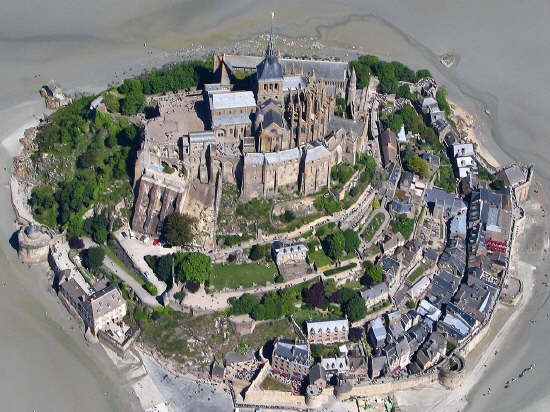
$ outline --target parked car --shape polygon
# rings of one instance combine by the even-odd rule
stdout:
[[[122,237],[126,239],[128,238],[128,236],[126,232],[121,232]]]
[[[153,241],[153,245],[156,246],[158,246],[160,242],[159,239],[154,239]]]

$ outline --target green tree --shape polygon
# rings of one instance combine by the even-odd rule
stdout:
[[[503,181],[501,179],[497,179],[490,183],[490,185],[491,189],[496,190],[500,190],[504,189],[505,185]]]
[[[421,69],[416,72],[416,79],[417,81],[423,78],[427,78],[427,77],[431,78],[432,76],[431,72],[430,71],[425,69]]]
[[[383,280],[383,270],[381,266],[377,264],[372,263],[374,262],[367,261],[365,265],[365,273],[369,280],[369,281],[365,283],[369,283],[369,285],[368,286],[377,284],[382,282]]]
[[[288,223],[294,220],[296,217],[295,213],[291,210],[288,210],[288,209],[282,214],[281,219],[281,220]]]
[[[399,86],[396,93],[396,98],[401,98],[412,99],[412,97],[409,86],[407,84],[403,84]]]
[[[412,172],[418,175],[422,178],[424,179],[428,177],[429,175],[429,167],[426,161],[420,157],[419,156],[415,156],[411,158],[410,158],[407,163],[407,168]]]
[[[143,284],[143,288],[151,295],[153,296],[157,296],[158,294],[158,290],[156,286],[152,283],[151,282],[147,282]]]
[[[177,213],[174,213],[166,217],[162,231],[163,236],[173,245],[180,246],[190,243],[193,239],[192,224],[193,226],[194,220],[189,215]]]
[[[231,303],[231,311],[230,309],[232,315],[251,314],[254,310],[259,304],[259,300],[257,296],[245,293]]]
[[[87,249],[82,252],[82,259],[83,265],[87,268],[92,270],[96,270],[102,266],[105,255],[105,251],[101,248],[97,247],[93,247],[88,249]]]
[[[344,234],[340,231],[338,231],[328,235],[323,241],[323,247],[327,255],[333,259],[337,259],[342,256],[343,252],[345,249],[345,239]]]
[[[355,231],[351,229],[346,229],[343,233],[345,241],[345,245],[344,248],[347,253],[351,253],[355,251],[359,246],[360,244],[360,240],[358,235]]]
[[[267,251],[268,245],[262,245],[256,244],[252,246],[249,254],[249,258],[252,260],[259,260],[263,258],[265,258]]]
[[[353,322],[357,321],[365,317],[367,313],[367,310],[364,299],[356,293],[353,297],[344,304],[342,308],[344,313],[345,313],[350,321]]]
[[[439,108],[444,111],[446,116],[451,116],[452,114],[452,110],[447,100],[447,93],[445,88],[443,87],[439,87],[436,93],[436,98]]]
[[[212,272],[212,266],[210,257],[204,254],[197,252],[188,252],[184,253],[176,254],[175,261],[176,259],[176,277],[179,282],[190,281],[201,283],[209,280]]]
[[[387,116],[387,117],[385,121],[386,124],[390,129],[396,133],[398,133],[401,129],[404,124],[403,119],[398,113],[392,113]]]
[[[395,219],[390,222],[391,228],[394,233],[398,232],[402,234],[405,239],[409,239],[413,231],[414,227],[414,219],[408,217],[404,214],[399,214]]]

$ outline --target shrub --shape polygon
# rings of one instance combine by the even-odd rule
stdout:
[[[414,227],[414,219],[408,217],[404,214],[399,214],[395,219],[390,222],[391,228],[394,233],[398,232],[402,234],[405,239],[409,239],[413,231]]]
[[[157,288],[153,283],[149,282],[145,282],[143,285],[143,287],[147,292],[153,296],[157,296],[158,292]]]
[[[72,249],[83,249],[85,246],[83,241],[81,238],[74,236],[69,241],[69,247]]]
[[[188,281],[185,283],[185,287],[189,292],[194,293],[195,293],[199,290],[200,286],[200,283],[193,281]]]

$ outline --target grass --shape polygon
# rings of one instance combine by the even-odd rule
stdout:
[[[329,276],[346,271],[347,270],[354,268],[358,265],[354,262],[347,265],[336,268],[331,269],[323,272],[325,276]]]
[[[217,291],[226,288],[233,289],[237,289],[241,286],[244,288],[251,288],[254,284],[264,286],[269,282],[273,282],[275,277],[278,273],[275,264],[271,263],[262,264],[250,263],[240,264],[231,263],[227,264],[219,264],[213,265],[213,268],[210,283]]]
[[[328,309],[329,309],[329,313],[323,313],[319,310],[313,307],[307,306],[305,305],[300,308],[296,309],[293,315],[294,319],[299,326],[303,328],[305,327],[305,322],[310,319],[325,319],[341,317],[342,313],[341,309],[339,305],[330,305]]]
[[[378,212],[369,222],[362,234],[362,238],[367,242],[370,242],[384,221],[384,213],[380,212]]]
[[[320,270],[329,266],[333,263],[331,259],[326,255],[322,249],[323,248],[319,248],[316,250],[310,251],[308,254],[308,260],[309,262],[314,264],[318,270]]]
[[[416,268],[412,274],[407,278],[407,281],[411,283],[412,285],[426,270],[426,268],[422,265],[420,265],[420,266]]]
[[[272,377],[268,376],[262,381],[261,385],[260,383],[260,388],[264,390],[278,391],[287,392],[291,392],[291,387],[285,384]]]

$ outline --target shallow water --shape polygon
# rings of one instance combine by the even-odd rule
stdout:
[[[103,87],[113,80],[172,59],[174,50],[198,44],[220,44],[249,38],[267,29],[271,9],[276,13],[275,30],[291,37],[308,36],[328,45],[355,49],[402,61],[415,68],[427,67],[448,87],[451,98],[475,111],[479,126],[494,137],[488,145],[499,159],[514,159],[535,164],[537,175],[550,179],[549,134],[547,130],[550,62],[549,28],[550,2],[543,0],[520,1],[514,0],[408,0],[354,0],[344,1],[310,0],[182,0],[64,1],[60,0],[15,2],[0,0],[0,136],[6,135],[44,110],[37,94],[38,87],[53,78],[69,89]],[[0,252],[1,277],[17,283],[11,291],[0,290],[12,300],[0,299],[1,357],[15,372],[9,386],[0,386],[1,398],[16,410],[28,409],[35,400],[51,406],[45,410],[74,410],[60,406],[60,392],[73,399],[84,399],[83,405],[107,411],[113,406],[102,398],[105,384],[95,358],[60,329],[68,324],[60,310],[54,323],[40,316],[45,301],[55,308],[55,299],[46,292],[46,286],[27,279],[43,277],[43,269],[30,270],[18,263],[11,248],[5,241]],[[1,200],[6,212],[0,228],[4,240],[14,231],[7,192],[4,188]],[[439,64],[439,56],[445,53],[458,55],[458,64],[448,70]],[[520,407],[527,408],[531,398],[526,396]],[[6,167],[10,163],[4,152],[2,160]],[[14,106],[29,101],[25,106]]]

